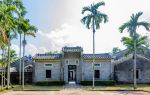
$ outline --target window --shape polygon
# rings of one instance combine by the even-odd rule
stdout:
[[[95,67],[100,67],[100,64],[94,64]]]
[[[140,71],[141,70],[136,70],[136,79],[139,79]]]
[[[46,70],[46,78],[51,78],[51,70]]]
[[[140,70],[138,68],[136,71],[136,79],[139,79],[140,77]],[[133,79],[134,77],[134,71],[132,69],[133,73]]]
[[[100,70],[95,70],[94,74],[95,72],[95,78],[100,78]]]
[[[52,66],[52,64],[45,64],[46,67],[48,67]]]
[[[69,60],[67,58],[65,61],[66,64],[69,64]]]
[[[75,62],[78,66],[79,63],[79,60],[77,59],[76,58]]]

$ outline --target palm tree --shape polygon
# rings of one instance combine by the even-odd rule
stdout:
[[[9,7],[9,5],[13,5],[16,6],[17,10],[19,13],[20,14],[18,20],[18,31],[20,39],[20,49],[19,54],[20,62],[19,66],[20,64],[19,68],[20,66],[19,73],[19,84],[21,84],[21,39],[22,41],[21,35],[23,32],[21,26],[22,28],[22,19],[25,15],[27,13],[26,9],[23,4],[21,0],[4,0],[6,1],[2,1],[5,2]]]
[[[98,9],[100,6],[104,6],[106,4],[103,2],[99,2],[95,4],[91,4],[90,6],[83,7],[82,12],[83,15],[85,12],[89,12],[89,13],[85,15],[87,16],[84,16],[81,20],[81,21],[85,26],[86,24],[86,26],[88,29],[92,29],[93,35],[93,60],[92,64],[93,70],[93,89],[95,84],[94,73],[95,75],[94,71],[95,57],[95,35],[96,29],[99,29],[100,27],[100,23],[104,22],[105,24],[108,20],[108,16],[105,14],[99,11]]]
[[[132,14],[131,19],[130,20],[119,27],[119,31],[122,33],[126,28],[129,33],[132,38],[133,36],[134,42],[133,41],[134,45],[134,54],[133,52],[134,58],[134,67],[133,65],[134,69],[134,89],[138,88],[137,87],[136,76],[136,56],[135,56],[137,52],[137,46],[136,48],[137,39],[137,35],[136,31],[138,27],[143,26],[148,32],[150,29],[150,23],[143,21],[138,21],[140,16],[144,13],[143,12],[139,12],[136,14]]]
[[[22,87],[24,90],[24,68],[25,54],[25,47],[27,43],[26,40],[26,35],[29,35],[35,37],[35,34],[37,30],[35,26],[31,25],[30,24],[28,19],[24,19],[24,23],[22,29],[24,30],[23,33],[23,60],[22,69],[23,67],[22,76]]]
[[[7,6],[7,3],[6,5],[3,1],[0,5],[1,5],[0,8],[0,31],[2,39],[2,40],[5,44],[6,42],[8,46],[8,60],[7,75],[7,88],[9,88],[10,80],[10,50],[11,42],[10,42],[12,38],[16,36],[17,32],[16,34],[15,28],[16,30],[16,26],[15,22],[16,24],[16,18],[12,15],[16,13],[18,14],[16,7],[12,5]]]
[[[136,47],[138,52],[136,53],[142,54],[146,54],[147,52],[147,47],[149,46],[147,42],[148,37],[146,36],[142,36],[138,34],[137,35]],[[130,55],[128,54],[133,54],[134,52],[134,38],[132,37],[123,37],[121,41],[122,43],[123,41],[123,43],[127,48],[127,53],[126,51],[125,56]]]

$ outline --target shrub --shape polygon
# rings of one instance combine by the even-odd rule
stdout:
[[[95,86],[110,86],[115,85],[115,81],[113,80],[106,80],[108,81],[102,80],[98,80],[100,81],[95,81]],[[93,84],[93,81],[81,81],[80,84],[84,86],[88,86]]]
[[[35,85],[40,86],[61,86],[65,84],[65,81],[38,81],[40,82],[36,82]]]

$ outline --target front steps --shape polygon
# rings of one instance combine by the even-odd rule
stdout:
[[[80,85],[78,83],[77,85],[75,81],[70,81],[69,83],[64,85],[64,88],[80,88]]]

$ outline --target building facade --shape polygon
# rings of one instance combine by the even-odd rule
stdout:
[[[128,55],[129,56],[124,56],[124,55],[127,51],[128,50],[124,50],[118,53],[114,56],[114,59],[112,63],[114,66],[113,65],[114,69],[114,79],[119,82],[124,83],[133,83],[133,68],[134,64],[133,59],[134,58],[132,54]],[[136,75],[137,83],[150,83],[150,58],[149,60],[150,56],[150,50],[148,49],[147,48],[147,53],[146,55],[138,54],[135,56],[137,57],[136,62]]]
[[[80,83],[80,81],[87,80],[92,80],[93,74],[93,68],[92,64],[93,60],[93,54],[84,54],[83,52],[83,48],[81,47],[63,47],[62,49],[62,53],[60,54],[36,54],[34,57],[34,66],[33,82],[44,81],[49,81],[62,80],[66,82],[67,83],[70,81],[75,81],[76,83]],[[111,58],[110,54],[106,53],[102,54],[95,54],[95,60],[94,69],[95,75],[94,75],[96,80],[109,80],[111,79],[111,75],[113,71],[113,68],[111,62]]]

